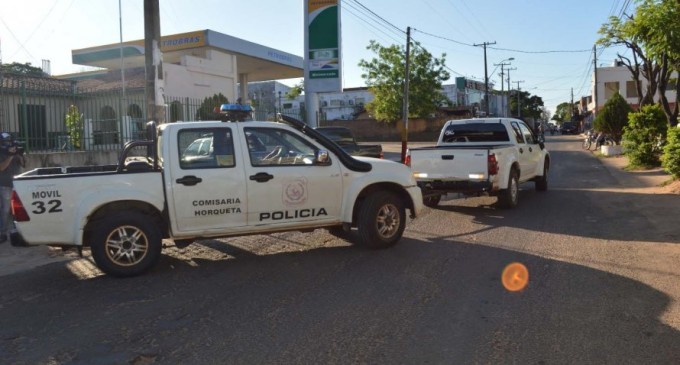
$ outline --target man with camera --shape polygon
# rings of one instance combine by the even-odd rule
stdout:
[[[7,241],[8,235],[12,228],[12,219],[10,211],[10,203],[13,186],[13,177],[20,173],[20,169],[25,166],[25,159],[23,155],[23,148],[19,146],[19,143],[13,140],[11,134],[3,131],[0,135],[0,243]]]

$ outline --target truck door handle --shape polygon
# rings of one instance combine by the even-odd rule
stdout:
[[[185,185],[186,186],[193,186],[201,182],[202,182],[202,178],[197,177],[192,175],[188,175],[183,177],[176,180],[176,183]]]
[[[266,182],[274,178],[274,176],[270,174],[263,172],[261,172],[254,175],[252,175],[248,178],[251,180],[259,182]]]
[[[522,153],[523,153],[523,148],[519,148],[519,152]]]
[[[441,156],[442,160],[453,160],[454,158],[454,156],[452,155],[443,155]]]
[[[533,152],[533,151],[532,147],[529,147],[529,152]]]

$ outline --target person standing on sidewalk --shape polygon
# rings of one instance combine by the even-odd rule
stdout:
[[[18,147],[12,138],[11,134],[3,131],[0,135],[0,243],[7,241],[10,232],[13,224],[10,209],[10,203],[13,186],[13,177],[20,172],[20,169],[25,166],[25,159],[23,155],[19,153]]]

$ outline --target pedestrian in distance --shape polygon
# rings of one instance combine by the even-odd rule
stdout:
[[[0,135],[0,243],[6,242],[9,234],[12,229],[13,225],[10,209],[10,203],[13,186],[13,177],[19,173],[21,168],[25,167],[25,158],[23,154],[23,148],[13,139],[11,134],[3,131]]]

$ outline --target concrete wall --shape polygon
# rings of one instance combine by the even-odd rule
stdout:
[[[202,98],[213,96],[214,94],[221,93],[227,97],[231,102],[237,99],[237,91],[236,56],[227,54],[220,52],[211,50],[206,52],[206,58],[203,58],[185,55],[181,57],[181,65],[164,63],[165,91],[166,95],[176,97],[190,95],[193,97]]]
[[[80,166],[97,165],[116,164],[119,151],[80,151],[78,152],[64,152],[42,153],[31,153],[26,155],[26,165],[24,171],[42,167],[71,166]]]
[[[340,120],[324,121],[320,126],[341,126],[349,128],[353,133],[358,141],[401,141],[401,135],[403,128],[403,122],[389,123],[378,122],[373,119],[360,119],[350,121]],[[447,121],[455,118],[437,118],[435,119],[410,119],[408,126],[408,140],[413,141],[424,141],[422,142],[436,141],[443,126]]]

